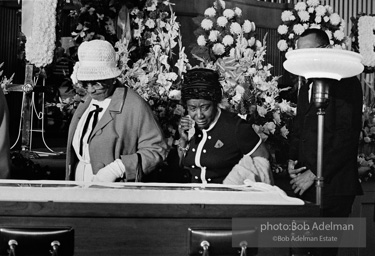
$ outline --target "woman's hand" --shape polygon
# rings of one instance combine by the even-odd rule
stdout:
[[[187,142],[189,138],[188,137],[188,131],[192,128],[194,127],[194,122],[189,115],[182,117],[179,124],[178,129],[180,136],[180,144],[181,147],[186,147]],[[181,144],[185,144],[183,145],[181,145]]]

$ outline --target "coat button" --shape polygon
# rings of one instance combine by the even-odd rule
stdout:
[[[190,166],[193,168],[195,168],[195,165]]]
[[[211,136],[208,136],[208,139],[211,139]]]
[[[198,176],[193,177],[196,179],[198,179]]]
[[[195,152],[195,148],[193,148],[192,151]]]
[[[206,179],[209,181],[211,181],[211,178]]]
[[[203,149],[203,153],[206,153],[206,151],[207,150]]]

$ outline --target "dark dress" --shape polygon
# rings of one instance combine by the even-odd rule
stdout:
[[[189,143],[189,148],[183,160],[183,165],[189,170],[192,177],[192,182],[199,183],[207,181],[207,183],[222,183],[224,179],[232,169],[244,155],[249,155],[253,153],[261,143],[261,139],[254,131],[251,124],[240,118],[237,114],[221,110],[215,120],[208,129],[200,130],[196,128],[196,132]]]

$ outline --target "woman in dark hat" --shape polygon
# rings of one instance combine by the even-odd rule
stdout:
[[[268,152],[261,139],[254,131],[251,124],[240,118],[237,114],[229,112],[218,107],[222,97],[222,88],[219,80],[219,74],[215,71],[208,69],[199,68],[190,70],[185,74],[181,94],[183,103],[187,109],[188,115],[180,119],[179,129],[180,137],[178,149],[182,165],[190,171],[192,182],[197,183],[210,183],[243,184],[245,179],[249,179],[271,183],[269,172]]]

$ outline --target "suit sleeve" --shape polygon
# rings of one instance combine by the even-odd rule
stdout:
[[[334,100],[327,109],[326,117],[331,119],[327,120],[328,123],[325,127],[324,139],[323,164],[324,168],[323,175],[326,181],[330,182],[331,178],[343,168],[350,164],[355,168],[356,158],[357,160],[359,136],[362,126],[362,113],[363,97],[361,85],[358,79],[354,78],[344,79],[337,86],[335,91]]]

